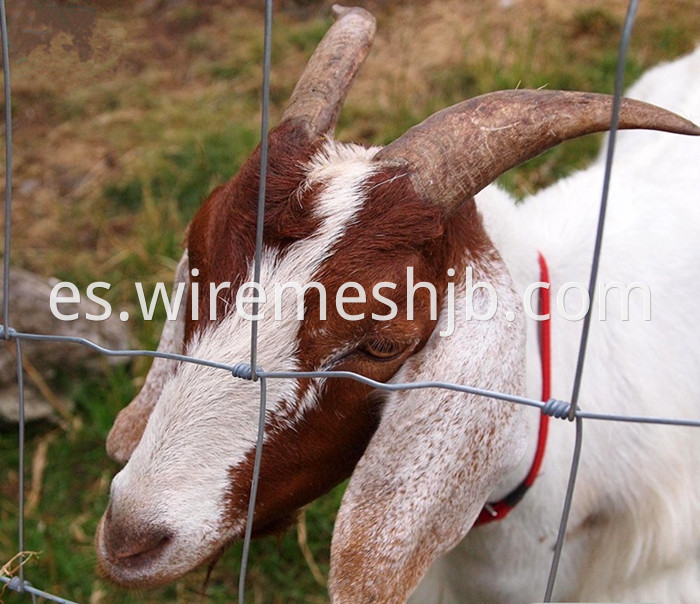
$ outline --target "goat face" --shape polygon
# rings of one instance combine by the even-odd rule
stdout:
[[[282,299],[281,320],[275,320],[274,311],[263,306],[264,317],[259,323],[259,364],[267,370],[350,370],[384,383],[426,346],[438,321],[430,316],[442,305],[448,267],[463,273],[465,242],[473,264],[497,263],[471,202],[444,221],[441,210],[418,199],[395,168],[379,170],[372,161],[373,151],[321,141],[311,146],[289,124],[272,132],[261,284],[266,293],[287,282],[323,283],[327,299],[334,301],[341,285],[352,280],[369,293],[379,281],[397,285],[382,292],[398,306],[395,320],[373,320],[372,314],[386,316],[388,308],[369,295],[365,303],[348,304],[345,311],[365,318],[354,322],[340,317],[334,303],[326,304],[327,317],[320,319],[321,298],[313,288],[304,296],[304,319],[296,318],[296,295],[289,290]],[[102,566],[109,576],[124,584],[157,583],[189,569],[243,533],[251,482],[259,406],[259,384],[237,380],[217,369],[183,363],[172,373],[154,407],[140,443],[112,486],[111,501],[100,531]],[[350,475],[378,423],[382,396],[370,387],[350,380],[268,380],[266,437],[255,517],[255,532],[271,531],[285,524],[292,513]],[[259,156],[256,152],[230,184],[214,192],[195,216],[188,235],[188,260],[192,288],[196,286],[201,319],[192,320],[192,302],[186,312],[183,350],[190,355],[234,364],[249,355],[250,322],[231,310],[237,289],[252,279]],[[435,302],[424,288],[415,291],[413,320],[407,320],[407,267],[411,267],[413,281],[437,284]],[[231,283],[213,302],[220,320],[209,320],[211,284]]]
[[[607,127],[610,100],[594,95],[520,91],[469,101],[437,114],[382,150],[338,144],[328,139],[351,79],[368,50],[375,22],[364,10],[346,11],[319,46],[300,81],[279,127],[271,133],[260,285],[269,298],[276,284],[322,282],[328,301],[334,301],[343,283],[354,282],[370,293],[382,281],[397,285],[380,292],[397,306],[396,318],[382,321],[389,307],[372,295],[345,310],[362,319],[349,321],[311,287],[304,295],[304,318],[296,319],[296,296],[288,290],[276,311],[261,305],[258,364],[268,371],[350,370],[378,381],[459,380],[494,390],[521,393],[524,370],[524,325],[507,271],[485,233],[472,196],[506,169],[567,138]],[[442,391],[381,394],[364,384],[338,379],[268,379],[265,440],[254,526],[256,534],[283,527],[296,510],[352,474],[334,537],[334,584],[348,594],[343,577],[370,576],[373,562],[393,579],[384,585],[398,600],[412,589],[433,559],[465,535],[495,484],[520,458],[518,410],[487,400]],[[195,364],[155,362],[140,397],[118,417],[107,444],[114,457],[130,460],[113,481],[109,506],[98,529],[97,548],[101,568],[108,577],[123,585],[146,586],[171,581],[213,556],[244,532],[257,429],[259,384],[235,379],[218,370]],[[250,322],[232,309],[239,286],[252,281],[260,155],[257,150],[231,182],[213,192],[192,221],[178,279],[189,283],[188,306],[174,325],[166,326],[160,348],[230,364],[249,358]],[[511,310],[485,322],[458,321],[452,336],[440,337],[448,316],[431,314],[454,286],[456,317],[464,317],[465,269],[495,287],[499,305]],[[622,127],[688,128],[689,124],[639,105],[624,106]],[[413,319],[408,314],[408,279],[435,285],[436,301],[423,289],[416,290]],[[457,150],[470,140],[469,157]]]

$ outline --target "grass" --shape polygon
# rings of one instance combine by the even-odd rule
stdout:
[[[103,190],[104,197],[109,201],[115,214],[123,212],[139,213],[144,210],[145,197],[174,200],[178,211],[184,216],[191,216],[214,186],[226,180],[228,176],[236,172],[241,162],[254,148],[258,134],[251,129],[234,123],[224,124],[221,131],[211,132],[184,142],[179,148],[159,154],[150,164],[147,172],[123,183],[117,181],[107,184]]]
[[[13,264],[84,285],[99,279],[113,284],[107,296],[115,309],[135,310],[133,282],[170,281],[190,217],[211,188],[231,176],[258,141],[262,14],[249,3],[216,2],[168,8],[169,3],[107,3],[98,15],[91,40],[92,55],[83,62],[67,42],[66,34],[57,35],[48,46],[12,57],[15,132]],[[625,7],[623,2],[519,2],[506,9],[497,2],[446,0],[439,2],[373,3],[379,20],[378,35],[372,55],[350,94],[338,127],[339,138],[373,144],[388,142],[431,113],[464,98],[499,88],[538,87],[612,91],[617,41]],[[26,517],[26,549],[42,552],[26,564],[27,577],[38,587],[80,602],[228,602],[236,600],[240,544],[232,546],[213,571],[205,598],[198,595],[206,573],[200,569],[173,586],[134,594],[114,588],[96,576],[92,538],[108,499],[109,481],[119,467],[105,456],[104,441],[116,413],[136,394],[150,363],[137,358],[128,365],[86,374],[59,374],[50,381],[50,387],[76,403],[70,425],[31,424],[27,432],[27,496],[35,502]],[[250,602],[326,602],[325,588],[315,580],[300,547],[297,528],[278,538],[265,538],[253,544],[247,596]],[[690,50],[698,40],[700,17],[688,0],[642,2],[626,72],[629,83],[651,65]],[[276,14],[273,53],[273,122],[278,118],[305,61],[330,23],[326,10],[311,2],[292,2]],[[599,138],[589,137],[563,146],[506,174],[500,183],[521,197],[587,163],[598,152]],[[17,438],[15,426],[0,425],[0,565],[17,553]],[[308,540],[303,546],[327,577],[330,536],[342,486],[310,506],[306,513]],[[131,321],[134,340],[140,347],[156,347],[160,321]],[[25,601],[20,595],[4,593],[5,602]],[[11,38],[23,29],[16,23]]]

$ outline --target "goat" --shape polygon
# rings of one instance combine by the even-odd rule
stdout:
[[[526,320],[521,292],[538,279],[538,251],[548,259],[553,293],[569,280],[586,284],[601,174],[600,162],[516,206],[507,194],[490,184],[507,169],[563,141],[609,127],[611,97],[586,93],[518,90],[484,95],[437,113],[382,149],[339,143],[330,138],[344,97],[371,44],[376,23],[364,9],[336,9],[339,16],[309,61],[278,127],[270,133],[264,238],[260,285],[320,282],[335,300],[348,280],[370,291],[379,283],[397,284],[382,300],[367,298],[351,307],[365,317],[353,322],[332,309],[321,320],[322,295],[313,287],[303,292],[304,318],[295,318],[293,300],[283,297],[280,321],[269,312],[259,319],[259,365],[266,370],[348,370],[381,382],[454,381],[537,398],[541,384],[534,320]],[[267,379],[267,418],[253,534],[282,530],[300,507],[350,476],[334,528],[329,589],[333,603],[403,602],[413,593],[414,602],[520,602],[541,599],[562,504],[573,438],[568,422],[552,426],[541,475],[521,503],[502,521],[472,528],[484,505],[513,490],[531,463],[540,413],[520,406],[447,390],[383,392],[357,381],[302,379]],[[110,456],[129,463],[113,479],[109,505],[97,529],[96,546],[101,572],[123,586],[147,587],[171,581],[217,556],[221,549],[244,534],[255,446],[259,386],[205,366],[156,359],[139,396],[117,418],[106,443]],[[619,316],[593,326],[581,400],[586,409],[691,417],[699,390],[700,344],[689,339],[687,320],[694,308],[700,264],[692,233],[700,224],[691,139],[653,133],[638,149],[616,165],[600,281],[646,282],[653,292],[654,320]],[[698,562],[700,485],[694,475],[700,461],[700,439],[690,429],[590,423],[555,598],[661,599],[667,603],[698,600]],[[235,289],[251,280],[261,153],[258,148],[230,182],[214,190],[193,218],[176,278],[193,292],[175,320],[165,325],[159,349],[232,364],[248,358],[249,321],[233,310]],[[580,325],[552,313],[553,395],[568,398]],[[621,128],[644,128],[698,135],[698,126],[646,103],[624,100],[620,120]],[[464,320],[468,277],[493,287],[500,309],[489,321]],[[454,332],[446,338],[448,291],[456,291]],[[413,320],[407,318],[408,286],[416,288]],[[474,307],[486,305],[485,289],[472,288]],[[383,321],[388,300],[397,306],[396,317]],[[224,293],[207,285],[231,283]],[[207,318],[211,306],[219,319]]]

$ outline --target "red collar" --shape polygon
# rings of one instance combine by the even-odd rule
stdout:
[[[481,511],[474,525],[475,526],[481,525],[505,518],[523,497],[535,481],[541,466],[546,446],[549,416],[541,412],[537,447],[531,467],[525,479],[512,491],[502,499],[493,503],[487,503]],[[539,323],[540,327],[539,339],[540,343],[542,384],[542,400],[546,401],[550,399],[551,381],[551,328],[550,321],[551,315],[550,288],[540,287],[539,292],[539,314],[549,317]],[[549,276],[547,264],[543,255],[539,252],[540,281],[549,285]]]

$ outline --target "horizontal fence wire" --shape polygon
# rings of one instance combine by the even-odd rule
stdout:
[[[318,371],[268,371],[258,368],[256,373],[258,377],[272,379],[306,379],[340,378],[353,380],[380,390],[391,391],[404,391],[422,389],[443,389],[475,395],[536,408],[553,417],[568,419],[570,406],[569,402],[554,398],[544,401],[523,396],[480,388],[453,382],[427,381],[389,383],[379,382],[363,375],[349,371],[322,370]],[[40,334],[20,332],[10,329],[8,339],[51,342],[75,344],[85,346],[103,355],[113,357],[144,357],[157,358],[200,365],[223,370],[240,379],[252,380],[251,364],[244,362],[231,364],[198,357],[154,350],[124,349],[111,349],[83,337],[48,334]],[[700,420],[651,416],[588,412],[578,408],[574,416],[579,418],[605,421],[691,427],[700,427]],[[4,333],[4,328],[0,324],[0,338]]]
[[[175,362],[201,365],[227,372],[234,378],[259,382],[260,400],[257,443],[242,560],[239,575],[239,602],[244,603],[246,578],[256,490],[259,478],[265,422],[267,380],[294,379],[349,379],[386,391],[404,391],[422,389],[444,389],[539,409],[543,414],[576,422],[574,452],[562,515],[544,602],[550,602],[566,530],[566,524],[574,493],[574,488],[583,441],[582,434],[583,420],[651,424],[700,428],[700,420],[636,415],[626,415],[587,412],[578,407],[578,396],[586,353],[588,325],[584,320],[571,402],[554,398],[544,401],[452,382],[432,381],[396,383],[381,383],[351,371],[268,371],[256,365],[258,341],[257,322],[252,320],[250,362],[223,363],[216,360],[159,351],[132,349],[110,349],[83,337],[48,334],[25,333],[13,329],[9,320],[9,284],[11,229],[11,97],[7,29],[4,0],[0,0],[5,104],[5,141],[6,159],[3,323],[0,327],[0,337],[13,343],[17,351],[17,372],[19,416],[19,513],[18,530],[19,568],[15,577],[0,576],[0,591],[5,588],[28,595],[34,602],[38,596],[52,602],[75,604],[71,601],[36,588],[24,577],[24,467],[25,461],[23,365],[21,347],[23,341],[67,343],[86,347],[99,354],[114,357],[146,357],[166,359]],[[609,183],[613,165],[613,156],[626,53],[638,4],[637,0],[630,0],[620,43],[614,99],[612,130],[609,138],[600,214],[593,257],[589,293],[592,297],[600,254]],[[261,183],[258,201],[258,218],[256,232],[255,276],[259,280],[262,245],[262,227],[264,214],[270,72],[270,53],[272,18],[272,0],[265,0],[265,42],[263,64]]]
[[[37,602],[36,598],[40,597],[59,604],[79,604],[75,602],[58,596],[34,587],[27,581],[19,578],[19,576],[11,578],[0,576],[0,582],[4,584],[7,588],[20,593],[25,593],[31,597],[33,602]]]

